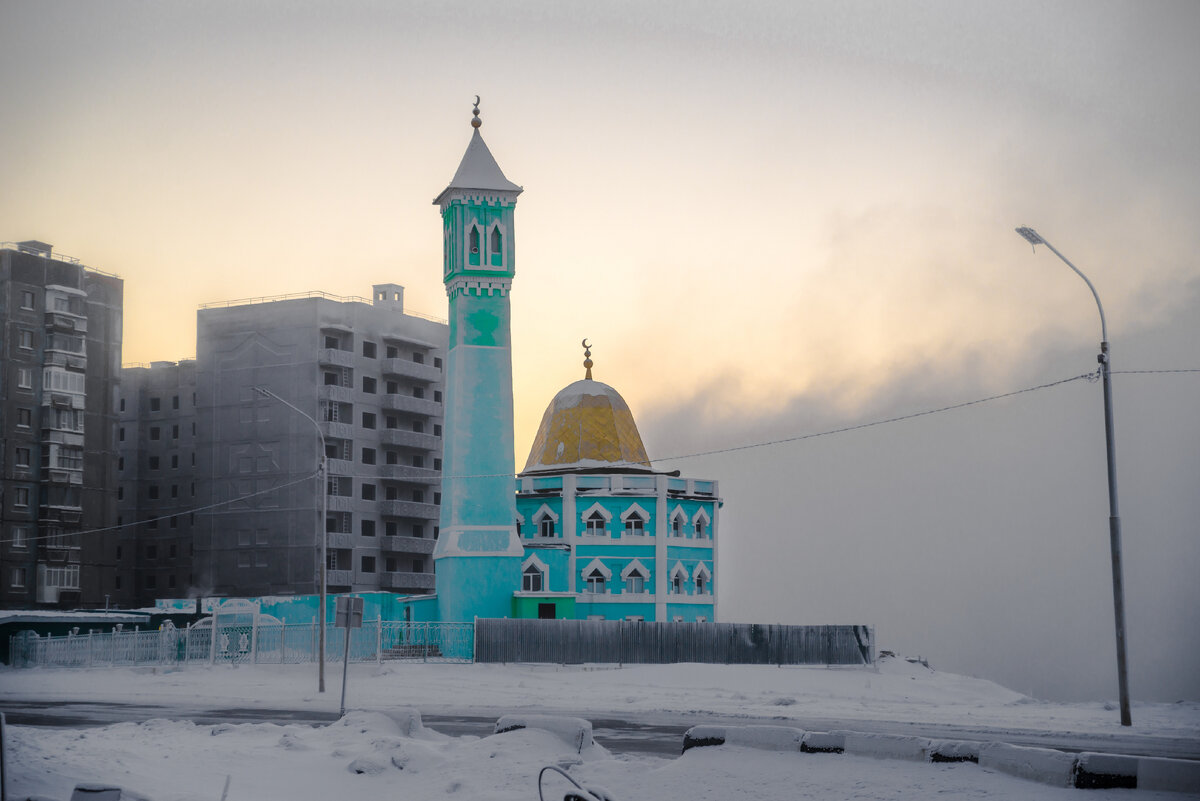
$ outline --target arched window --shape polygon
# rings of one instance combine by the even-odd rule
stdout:
[[[695,576],[695,594],[700,595],[705,595],[708,591],[708,586],[707,577],[701,573]]]
[[[539,592],[543,591],[544,585],[544,573],[534,564],[529,564],[524,570],[522,576],[522,590],[528,592]]]
[[[625,578],[625,592],[641,594],[645,591],[645,581],[646,577],[639,571],[635,569],[628,574]]]
[[[606,532],[606,518],[598,511],[594,511],[587,517],[585,522],[586,528],[586,534],[592,536],[604,536]]]
[[[625,519],[625,534],[628,536],[644,536],[644,521],[638,513],[634,512]]]
[[[491,231],[489,247],[490,262],[492,266],[498,267],[503,266],[503,236],[500,230],[499,226],[494,226]]]
[[[543,504],[532,517],[535,526],[536,536],[540,538],[552,538],[557,536],[556,531],[556,524],[559,516],[546,504]]]
[[[686,593],[686,585],[688,581],[688,572],[680,562],[677,562],[670,574],[671,580],[670,589],[670,593],[681,595]]]
[[[684,533],[683,529],[686,522],[686,517],[681,511],[672,518],[672,536],[677,537],[683,537]]]
[[[480,250],[481,242],[480,231],[478,225],[472,225],[469,232],[468,239],[469,258],[468,259],[470,265],[475,266],[480,266]]]
[[[597,568],[590,570],[585,576],[586,582],[586,593],[604,594],[606,591],[606,578],[602,572]]]

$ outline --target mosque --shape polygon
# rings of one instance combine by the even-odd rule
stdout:
[[[436,619],[465,622],[478,617],[549,618],[704,622],[716,620],[716,544],[720,500],[716,481],[692,479],[653,469],[629,406],[615,389],[592,378],[593,361],[585,339],[585,377],[567,386],[550,400],[514,493],[511,467],[515,463],[509,293],[515,272],[514,209],[522,188],[507,179],[482,138],[477,99],[471,140],[451,183],[435,198],[443,219],[443,277],[449,301],[450,340],[446,366],[446,396],[441,523],[436,552]],[[433,599],[413,599],[408,619],[429,619]]]

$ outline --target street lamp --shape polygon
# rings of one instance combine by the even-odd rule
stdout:
[[[325,485],[327,473],[327,455],[324,435],[317,421],[308,414],[264,387],[254,386],[254,391],[265,397],[272,398],[290,408],[312,423],[317,432],[319,444],[319,452],[317,476],[319,493],[321,498],[321,514],[317,526],[315,538],[319,544],[320,559],[319,576],[319,688],[319,692],[325,692],[326,613],[327,605],[327,539],[325,528],[327,517],[327,500],[328,490]]]
[[[1131,719],[1126,660],[1125,625],[1121,555],[1121,530],[1118,502],[1111,387],[1107,332],[1104,311],[1097,292],[1089,279],[1052,245],[1030,227],[1018,227],[1015,231],[1033,246],[1043,244],[1084,280],[1094,297],[1098,306],[1102,331],[1102,338],[1098,360],[1102,377],[1105,423],[1108,492],[1110,513],[1109,522],[1117,654],[1121,725],[1130,727]]]

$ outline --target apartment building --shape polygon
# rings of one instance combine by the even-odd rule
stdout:
[[[118,484],[115,601],[123,607],[151,606],[156,598],[187,596],[194,585],[192,529],[196,521],[197,489],[195,477],[196,459],[196,364],[193,359],[177,362],[162,361],[144,365],[126,365],[122,370],[118,414]]]
[[[0,385],[0,607],[103,606],[115,592],[117,432],[116,401],[121,357],[123,280],[85,266],[77,259],[54,253],[50,244],[32,240],[0,245],[0,350],[3,354]]]
[[[189,531],[190,579],[183,593],[181,572],[176,573],[176,592],[167,592],[156,578],[158,595],[254,596],[314,593],[319,589],[320,532],[325,536],[326,581],[330,592],[385,590],[413,595],[434,590],[432,551],[438,532],[443,423],[444,361],[449,337],[446,322],[404,312],[402,285],[379,284],[370,299],[336,297],[318,293],[207,305],[198,312],[195,375],[195,464],[191,481],[179,484],[190,500],[194,479],[196,515]],[[320,486],[317,471],[323,461],[329,472]],[[177,541],[175,559],[182,559],[183,541]]]

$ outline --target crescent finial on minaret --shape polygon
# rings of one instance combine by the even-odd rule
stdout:
[[[480,128],[482,124],[480,117],[480,110],[479,106],[480,100],[480,96],[476,95],[473,111],[473,118],[471,121],[471,126],[476,129]]]
[[[591,359],[590,346],[586,338],[584,338],[581,343],[585,351],[585,359],[582,365],[586,368],[585,380],[592,380],[592,372],[593,362]]]

